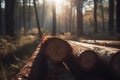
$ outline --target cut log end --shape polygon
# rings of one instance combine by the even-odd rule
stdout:
[[[72,53],[72,49],[70,45],[65,41],[59,38],[53,37],[48,37],[48,40],[45,36],[45,41],[41,41],[43,42],[41,48],[42,48],[42,52],[46,57],[47,59],[53,62],[61,62],[68,58]]]
[[[110,63],[110,65],[111,65],[114,72],[117,76],[120,76],[120,51],[118,52],[112,56]]]
[[[89,50],[87,50],[82,53],[80,55],[78,59],[78,63],[81,68],[87,71],[91,70],[95,67],[97,62],[98,62],[98,58],[99,58],[96,52]]]

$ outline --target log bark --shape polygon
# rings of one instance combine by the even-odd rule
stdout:
[[[73,44],[78,46],[82,46],[94,51],[98,53],[99,53],[99,54],[102,58],[108,62],[109,62],[112,55],[120,51],[120,49],[108,47],[102,46],[91,44],[79,42],[73,41],[67,41],[71,44]]]
[[[114,54],[120,50],[118,49],[116,49],[104,47],[95,45],[88,44],[72,41],[68,41],[71,45],[73,49],[73,57],[70,58],[66,61],[65,62],[70,69],[73,74],[78,75],[76,76],[78,79],[82,79],[81,78],[86,80],[87,79],[93,79],[91,80],[95,79],[94,80],[98,79],[103,80],[113,80],[115,79],[111,73],[110,72],[110,68],[108,64],[109,59],[108,61],[104,59],[109,58],[110,60],[110,56],[105,57],[103,56],[107,54],[108,55]],[[100,50],[98,49],[94,49],[96,48],[100,48]],[[101,49],[103,50],[101,53]],[[74,64],[76,63],[76,65],[72,65]],[[107,52],[108,51],[110,52]]]
[[[114,75],[116,77],[120,79],[120,51],[118,52],[111,57],[110,64],[112,72]]]
[[[120,41],[110,40],[80,40],[80,42],[86,43],[99,45],[103,46],[116,48],[120,49]]]
[[[86,70],[84,71],[89,71],[96,67],[96,65],[100,63],[100,61],[103,61],[99,58],[101,57],[97,54],[99,53],[94,52],[94,51],[89,49],[89,48],[76,44],[72,42],[69,42],[69,43],[73,49],[72,58],[74,58],[74,60],[72,61],[70,61],[71,62],[75,61],[74,62],[73,64],[77,63],[75,64],[80,68]],[[69,59],[67,62],[68,62],[68,63],[69,66]]]

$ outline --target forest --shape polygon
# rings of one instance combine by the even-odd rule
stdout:
[[[40,43],[42,38],[45,36],[55,36],[60,38],[66,41],[69,40],[87,43],[100,45],[108,47],[112,47],[118,49],[119,51],[120,47],[120,0],[0,0],[0,80],[16,80],[12,78],[12,77],[17,74],[20,70],[26,63],[26,62],[34,52],[36,48]],[[17,80],[21,80],[23,79],[19,79]],[[120,73],[120,68],[119,71]],[[73,80],[75,79],[70,79]]]

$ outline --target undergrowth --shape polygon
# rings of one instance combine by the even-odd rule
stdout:
[[[24,65],[26,60],[30,57],[39,43],[39,39],[36,36],[32,35],[18,35],[20,36],[10,37],[8,36],[0,37],[0,80],[10,80],[10,77],[14,76],[23,66]]]

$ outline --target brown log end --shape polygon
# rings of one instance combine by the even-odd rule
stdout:
[[[89,71],[96,67],[96,66],[99,61],[99,57],[96,52],[89,50],[84,50],[86,51],[82,52],[78,58],[78,62],[77,60],[79,67],[80,67],[84,70]]]
[[[59,38],[55,37],[47,37],[49,38],[45,37],[46,38],[42,40],[41,51],[46,57],[47,59],[53,62],[61,62],[68,58],[72,53],[72,47],[69,45],[70,44],[65,41]]]
[[[110,67],[111,66],[113,71],[116,76],[120,76],[120,51],[116,53],[111,57],[110,63]]]

